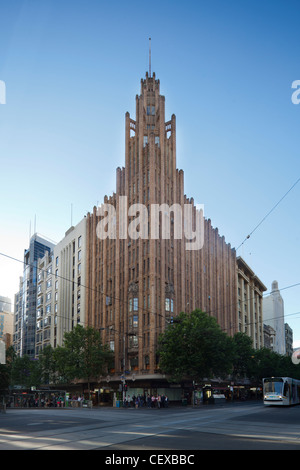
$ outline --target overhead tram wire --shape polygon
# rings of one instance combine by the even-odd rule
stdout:
[[[51,273],[51,276],[55,276],[55,277],[71,283],[73,283],[82,288],[89,290],[89,291],[97,293],[110,298],[114,300],[118,301],[125,306],[125,302],[121,299],[108,294],[100,290],[81,284],[80,284],[72,279],[59,275],[55,273]],[[0,252],[0,256],[2,256],[30,267],[36,267],[40,272],[47,273],[47,270],[42,268],[37,268],[39,267],[29,263],[27,263],[27,264],[23,261],[13,257],[7,254]],[[141,310],[148,313],[157,313],[143,307],[138,307],[139,312]]]
[[[297,312],[280,315],[272,318],[267,319],[269,320],[267,321],[272,320],[276,320],[282,318],[284,318],[290,316],[299,315],[300,313],[300,311]],[[245,323],[245,326],[250,326],[255,325],[260,322],[257,320],[255,321]],[[232,327],[228,327],[230,328],[225,328],[221,330],[224,332],[231,331]],[[298,319],[300,318],[299,316]]]
[[[125,302],[122,299],[108,294],[102,290],[100,291],[94,288],[80,284],[80,287],[84,288],[96,293],[100,293],[101,295],[109,297],[114,300],[121,302],[124,306]],[[0,252],[0,256],[2,256],[30,267],[36,267],[39,271],[47,273],[47,269],[39,268],[38,267],[29,263],[27,264],[23,261],[19,259],[15,258],[10,255]],[[78,283],[72,279],[59,275],[55,273],[51,273],[51,275],[71,283],[73,282],[77,285]],[[280,292],[295,287],[300,286],[300,282],[293,284],[280,288]],[[207,314],[216,314],[218,310],[225,308],[221,307],[216,309],[206,311]],[[138,307],[138,309],[148,313],[156,313],[150,310],[143,307]],[[224,306],[226,307],[231,307],[238,304],[238,302],[233,302]],[[262,294],[263,297],[270,295],[272,291],[269,291]],[[248,301],[252,300],[256,297],[250,297],[244,300]],[[163,315],[158,313],[158,316],[164,317]],[[9,303],[12,305],[14,304],[11,302]]]
[[[93,292],[99,293],[104,296],[107,296],[114,300],[118,300],[124,307],[125,302],[119,298],[109,295],[106,293],[82,284],[81,283],[80,287],[87,289]],[[165,318],[163,314],[139,306],[137,311],[143,311],[148,313],[155,314],[160,317]],[[4,253],[0,252],[0,256],[3,256],[14,261],[24,264],[27,264],[23,261],[18,259]],[[56,274],[51,272],[51,275],[69,282],[77,282],[72,280]],[[300,286],[300,282],[281,288],[280,291],[295,287]],[[207,311],[204,313],[217,315],[217,311],[221,309],[221,307],[216,309]],[[231,327],[225,328],[221,328],[224,332],[233,330],[236,326],[235,322]],[[300,312],[289,314],[285,314],[282,316],[290,316],[299,314]],[[259,320],[253,322],[247,323],[247,326],[254,324],[259,323]],[[235,303],[225,305],[225,307],[238,305],[238,301],[237,303],[233,302]],[[58,314],[56,315],[60,318],[68,318],[67,316]],[[42,268],[37,268],[42,272],[47,272],[47,270]],[[151,331],[158,329],[158,326],[154,328],[150,328],[150,332]],[[254,297],[251,297],[245,300],[249,301],[254,299]],[[267,292],[262,295],[269,295]],[[84,324],[89,324],[85,320]],[[277,316],[273,319],[278,318]]]
[[[256,226],[247,236],[243,241],[236,249],[236,251],[246,242],[257,229],[266,219],[275,209],[282,201],[292,190],[298,183],[300,180],[300,178],[298,178],[298,179],[290,188],[281,198],[272,208],[263,218]]]
[[[120,302],[123,306],[127,306],[125,301],[117,297],[108,294],[100,290],[87,286],[83,284],[78,284],[78,282],[60,275],[53,273],[50,275],[68,282],[73,283],[80,287],[96,293],[101,294],[101,295]],[[0,252],[0,256],[2,256],[30,267],[36,267],[40,272],[47,273],[47,269],[39,268],[34,265],[29,263],[27,264],[23,261],[13,257],[7,254]],[[165,318],[163,315],[153,310],[138,306],[138,311],[154,314],[163,318]],[[70,318],[68,316],[64,315],[57,314],[57,317],[66,319]],[[87,326],[90,324],[86,321],[82,322]],[[156,327],[154,330],[158,329],[160,327]],[[150,328],[150,331],[153,331],[153,328]]]
[[[238,247],[237,246],[236,251],[244,244],[246,240],[250,238],[250,237],[264,221],[275,209],[280,203],[289,193],[297,184],[300,180],[300,177],[273,207],[263,218]],[[21,263],[25,265],[25,262],[21,260],[15,258],[4,253],[0,253],[0,256],[3,256]],[[107,296],[122,303],[124,306],[124,301],[118,298],[107,294],[100,290],[100,294]],[[139,309],[148,313],[157,313],[158,316],[164,317],[163,315],[153,311],[149,311],[149,310],[142,307],[138,307],[138,311]],[[151,38],[149,38],[149,67],[151,67]],[[98,289],[94,289],[87,286],[82,285],[80,286],[99,293]],[[58,277],[69,282],[74,282],[74,281],[63,277],[58,275],[55,276]],[[300,283],[290,286],[286,287],[280,290],[286,289],[290,287],[294,287],[300,284]],[[206,313],[216,313],[216,311],[210,311]],[[41,272],[46,270],[40,269]],[[151,68],[149,71],[150,72]]]

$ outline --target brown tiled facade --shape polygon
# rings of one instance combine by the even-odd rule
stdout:
[[[238,330],[237,307],[236,253],[212,225],[210,220],[204,219],[203,233],[204,239],[203,248],[196,250],[187,250],[185,236],[177,239],[171,212],[169,239],[152,238],[151,222],[148,226],[148,237],[134,239],[130,237],[121,238],[120,215],[121,209],[120,196],[127,196],[127,210],[134,204],[143,204],[150,212],[153,204],[178,204],[183,208],[185,204],[191,204],[194,224],[197,211],[193,199],[188,199],[184,192],[184,172],[176,168],[176,119],[174,113],[169,121],[165,121],[165,97],[160,94],[160,81],[146,73],[146,78],[141,80],[141,94],[136,96],[136,120],[131,119],[129,112],[125,116],[125,167],[117,169],[116,182],[116,193],[109,197],[105,196],[104,203],[112,205],[116,212],[112,222],[116,231],[116,238],[100,238],[97,228],[101,218],[95,206],[92,213],[87,213],[87,264],[86,319],[88,324],[102,331],[103,339],[115,352],[115,374],[119,377],[121,373],[134,374],[136,378],[159,377],[157,352],[158,336],[180,311],[189,312],[198,308],[215,317],[223,330],[232,335]],[[135,219],[129,216],[127,220],[128,225]]]

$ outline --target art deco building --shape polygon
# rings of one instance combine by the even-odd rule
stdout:
[[[274,345],[273,350],[278,353],[284,355],[286,354],[285,336],[284,315],[284,302],[279,290],[277,281],[272,281],[272,290],[270,294],[264,298],[264,306],[263,313],[264,323],[271,326],[275,330],[276,334],[274,340]]]
[[[116,170],[116,192],[109,197],[105,196],[103,205],[87,215],[87,264],[86,317],[89,324],[102,331],[103,339],[115,352],[115,375],[126,374],[130,378],[134,372],[136,381],[144,381],[162,378],[158,368],[157,345],[160,334],[180,311],[189,312],[198,308],[215,317],[224,331],[231,335],[238,331],[237,310],[237,292],[236,253],[212,225],[210,220],[204,219],[201,210],[184,193],[184,172],[176,168],[176,119],[174,114],[166,122],[165,115],[165,97],[160,94],[160,81],[156,79],[155,74],[146,73],[146,78],[141,80],[141,92],[136,97],[136,116],[133,120],[128,112],[125,116],[125,166]],[[196,234],[198,220],[201,227],[201,243],[197,249],[190,249],[189,243],[188,224]],[[152,219],[158,204],[161,210],[159,221]],[[184,207],[189,205],[191,218],[184,218]],[[141,207],[133,204],[143,205],[147,211],[142,224]],[[168,211],[174,204],[183,211]],[[107,237],[103,232],[103,220],[106,220]],[[169,231],[165,230],[164,221],[168,223]],[[141,222],[137,228],[137,221]]]

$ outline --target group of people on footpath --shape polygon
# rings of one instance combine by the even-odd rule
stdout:
[[[23,399],[17,398],[16,399],[12,398],[8,401],[7,406],[10,407],[32,408],[39,407],[45,408],[56,407],[65,407],[65,401],[63,397],[54,395],[56,396],[52,396],[46,397],[48,396],[37,397],[31,396]]]
[[[138,408],[142,407],[153,408],[167,408],[169,403],[168,397],[165,395],[156,395],[158,396],[148,394],[147,396],[138,395],[138,396],[133,395],[131,398],[129,394],[124,400],[123,405],[123,406],[128,408],[129,407],[133,407]]]

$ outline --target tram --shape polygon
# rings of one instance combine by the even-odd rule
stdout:
[[[293,405],[300,404],[300,381],[292,378],[286,377],[270,377],[268,378],[263,378],[263,393],[264,405],[268,405],[287,406]]]

